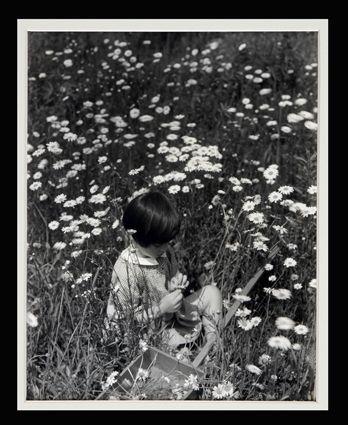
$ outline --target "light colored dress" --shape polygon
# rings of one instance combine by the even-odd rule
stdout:
[[[129,309],[137,314],[146,311],[147,315],[151,320],[151,306],[158,304],[163,297],[168,294],[168,283],[170,279],[174,277],[178,270],[178,265],[173,248],[169,246],[168,250],[156,259],[149,257],[144,257],[140,256],[134,247],[130,246],[122,251],[114,265],[111,282],[111,291],[108,303],[107,314],[109,320],[112,320],[116,314],[120,315],[120,308]],[[150,325],[159,328],[166,328],[162,332],[164,340],[171,346],[175,347],[182,344],[186,344],[195,341],[200,334],[202,327],[202,323],[198,309],[193,307],[184,297],[181,310],[173,314],[166,314],[159,320],[152,320]],[[114,305],[116,300],[118,306]]]

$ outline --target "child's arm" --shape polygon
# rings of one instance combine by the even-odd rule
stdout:
[[[159,303],[154,303],[146,309],[144,305],[139,305],[141,301],[139,288],[135,277],[130,273],[125,274],[123,270],[116,270],[114,269],[111,282],[112,290],[109,297],[107,311],[107,315],[110,321],[119,317],[132,317],[139,322],[147,322],[158,318],[167,313],[171,313],[177,311],[180,307],[182,299],[181,291],[178,290],[164,296]]]
[[[136,321],[141,323],[151,321],[156,319],[166,314],[171,313],[178,311],[181,305],[183,296],[180,289],[177,289],[163,297],[159,303],[154,303],[148,308],[144,308],[144,306],[139,306],[133,309],[132,314]],[[110,294],[107,311],[108,318],[112,321],[112,320],[117,318],[117,310],[113,298],[112,294]],[[117,291],[117,298],[118,302],[124,305],[128,302],[128,308],[130,307],[129,300],[124,298],[121,291]]]
[[[147,322],[161,317],[166,314],[171,313],[178,311],[181,305],[183,296],[182,295],[181,290],[176,290],[164,296],[159,303],[155,303],[150,307],[146,309],[142,306],[139,307],[135,313],[134,316],[138,322]]]

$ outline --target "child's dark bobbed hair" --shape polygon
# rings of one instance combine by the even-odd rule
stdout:
[[[161,244],[166,243],[173,239],[178,234],[180,227],[180,217],[170,201],[165,195],[158,191],[151,191],[136,197],[130,201],[125,210],[123,216],[123,225],[126,230],[132,229],[136,231],[132,236],[139,245],[146,247],[152,244]]]

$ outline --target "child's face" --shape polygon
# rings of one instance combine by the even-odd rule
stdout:
[[[162,255],[167,249],[169,244],[167,243],[163,243],[165,244],[152,244],[147,247],[143,247],[138,244],[137,243],[137,247],[141,254],[145,256],[149,256],[153,258],[156,258]]]

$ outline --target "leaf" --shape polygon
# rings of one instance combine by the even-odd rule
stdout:
[[[44,88],[43,91],[43,98],[45,103],[49,103],[49,102],[51,99],[52,94],[54,93],[54,89],[52,84],[48,81],[47,80]]]
[[[310,157],[310,161],[316,161],[317,159],[317,153],[315,153]]]
[[[296,227],[297,225],[296,221],[286,216],[285,215],[285,219],[293,226]]]
[[[66,374],[69,378],[71,376],[71,372],[69,367],[67,365],[65,369],[66,369]]]
[[[304,162],[302,163],[307,164],[307,160],[306,160],[303,158],[296,155],[294,155],[294,158],[299,161]]]
[[[33,393],[34,399],[40,399],[40,391],[37,385],[35,383],[32,387],[32,391]]]

